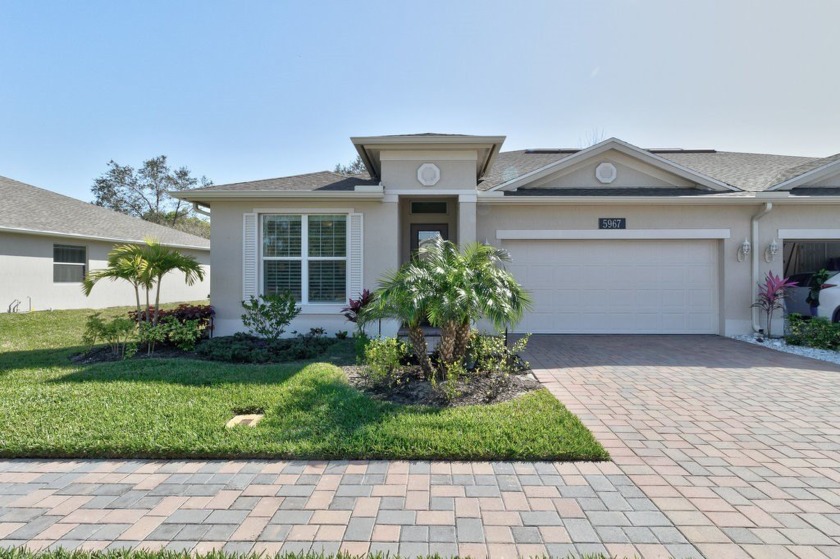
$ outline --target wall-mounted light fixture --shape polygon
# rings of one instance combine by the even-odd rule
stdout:
[[[778,253],[779,247],[777,240],[774,238],[771,243],[769,243],[765,250],[764,254],[764,258],[767,263],[772,263]]]
[[[744,261],[747,255],[749,255],[751,251],[751,245],[749,239],[745,239],[738,249],[737,256],[737,260],[740,262]]]

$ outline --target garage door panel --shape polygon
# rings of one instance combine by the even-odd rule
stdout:
[[[535,311],[528,314],[516,330],[540,333],[718,333],[717,243],[713,241],[639,241],[512,241],[505,241],[503,246],[511,252],[513,262],[509,267],[515,277],[532,293]]]

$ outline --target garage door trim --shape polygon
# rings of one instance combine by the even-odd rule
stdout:
[[[692,239],[729,239],[731,235],[731,229],[649,229],[627,230],[496,230],[496,236],[497,240],[600,240],[623,239],[633,240],[648,239],[673,240]]]

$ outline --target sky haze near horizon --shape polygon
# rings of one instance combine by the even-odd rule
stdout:
[[[586,146],[592,137],[617,137],[643,147],[677,147],[822,156],[840,152],[839,3],[831,0],[678,2],[663,0],[544,1],[302,2],[136,1],[39,2],[0,0],[0,175],[90,201],[92,180],[105,172],[108,160],[138,166],[143,160],[162,154],[219,184],[318,171],[351,161],[355,155],[349,136],[434,132],[507,135],[503,149]]]

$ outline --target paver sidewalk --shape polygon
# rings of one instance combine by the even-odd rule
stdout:
[[[33,548],[103,549],[119,547],[205,551],[214,548],[240,552],[257,551],[345,550],[352,553],[380,551],[410,556],[438,553],[444,556],[507,557],[597,552],[633,557],[700,557],[665,515],[612,463],[574,463],[310,462],[235,461],[229,462],[94,461],[24,461],[0,461],[0,547],[24,545]]]
[[[578,415],[610,453],[617,466],[667,515],[683,535],[709,558],[840,558],[840,367],[715,336],[533,336],[527,356],[538,378],[573,412]]]

